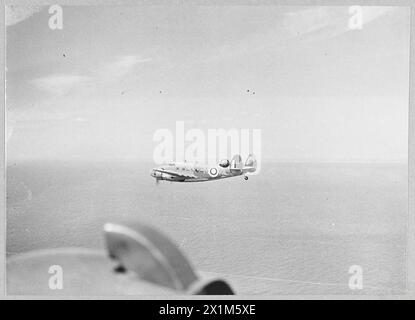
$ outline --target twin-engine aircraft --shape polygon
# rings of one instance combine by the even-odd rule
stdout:
[[[243,175],[245,180],[249,180],[247,174],[250,173],[255,172],[257,167],[257,162],[254,155],[250,154],[244,164],[242,164],[242,159],[240,155],[235,155],[230,162],[226,159],[222,160],[216,165],[212,166],[208,165],[193,164],[185,162],[183,163],[175,163],[175,162],[160,166],[152,169],[151,176],[155,178],[157,184],[160,180],[164,180],[174,182],[199,182],[215,180],[239,176]]]

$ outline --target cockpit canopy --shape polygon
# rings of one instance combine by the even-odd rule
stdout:
[[[219,165],[224,168],[227,168],[230,164],[229,160],[225,159],[224,159],[220,161]]]

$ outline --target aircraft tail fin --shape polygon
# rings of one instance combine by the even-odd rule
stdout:
[[[240,155],[238,154],[232,158],[230,165],[230,168],[231,172],[241,172],[243,168],[242,159]]]
[[[245,172],[255,172],[257,168],[257,161],[254,155],[252,154],[250,154],[247,159],[245,163],[245,167],[244,165],[243,170]]]

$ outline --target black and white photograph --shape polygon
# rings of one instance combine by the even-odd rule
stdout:
[[[5,79],[6,295],[11,296],[109,297],[156,296],[165,297],[203,295],[253,297],[300,296],[369,296],[406,295],[408,288],[408,144],[410,81],[411,7],[349,5],[335,6],[277,5],[243,1],[239,4],[197,3],[183,1],[170,4],[92,5],[6,5],[5,10]]]

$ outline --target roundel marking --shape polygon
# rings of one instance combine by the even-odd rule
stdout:
[[[212,177],[216,177],[217,176],[219,172],[218,172],[217,168],[213,168],[215,167],[211,168],[209,171],[209,175]]]

